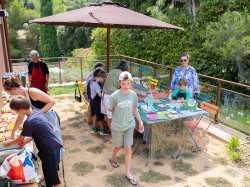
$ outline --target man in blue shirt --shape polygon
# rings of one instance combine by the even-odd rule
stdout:
[[[15,111],[20,115],[26,115],[28,118],[24,122],[23,129],[20,136],[13,140],[8,140],[2,144],[7,147],[15,144],[22,145],[27,143],[33,139],[39,151],[38,155],[41,159],[43,172],[45,178],[46,186],[49,187],[62,187],[57,171],[59,167],[60,157],[60,151],[63,146],[60,140],[56,137],[48,119],[46,117],[41,111],[37,110],[32,111],[30,106],[30,102],[24,96],[18,95],[11,100],[10,104],[10,108]]]

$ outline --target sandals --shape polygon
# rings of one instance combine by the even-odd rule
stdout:
[[[129,179],[129,182],[133,185],[137,185],[138,183],[139,182],[135,179],[134,175],[132,178],[128,178],[125,174],[125,177],[128,181]]]
[[[109,161],[112,167],[114,168],[118,168],[120,166],[118,162],[116,161],[112,161],[111,157],[109,160]]]

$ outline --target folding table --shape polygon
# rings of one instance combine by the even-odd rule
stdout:
[[[185,147],[187,143],[191,138],[192,142],[197,148],[199,147],[193,137],[193,134],[189,132],[186,126],[181,122],[185,119],[189,117],[193,117],[198,115],[202,116],[208,112],[202,110],[198,110],[194,112],[186,110],[184,110],[176,115],[170,118],[166,116],[166,119],[161,119],[149,120],[147,116],[147,112],[139,107],[139,113],[144,123],[145,129],[144,136],[144,140],[146,141],[149,151],[146,165],[157,157],[160,157],[170,152],[172,157],[174,157],[173,154],[174,151],[177,150],[179,151],[176,157],[178,157],[182,149],[180,151],[179,147]],[[154,103],[154,108],[158,110],[158,112],[161,111],[157,106],[160,102],[160,104],[164,103],[164,100],[159,100],[159,103]],[[161,110],[165,111],[168,109],[163,109]],[[140,146],[137,145],[136,149]]]

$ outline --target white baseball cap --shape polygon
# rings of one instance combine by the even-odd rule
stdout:
[[[127,71],[122,72],[119,76],[119,81],[128,80],[134,81],[133,80],[132,75]]]

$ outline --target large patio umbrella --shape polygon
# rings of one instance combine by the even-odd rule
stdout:
[[[130,28],[149,29],[174,29],[178,30],[179,29],[184,30],[184,29],[155,19],[137,12],[133,11],[129,9],[125,8],[125,6],[119,3],[113,3],[105,2],[107,3],[94,4],[90,5],[90,6],[54,15],[33,20],[29,21],[32,23],[36,23],[48,25],[64,25],[68,26],[91,27],[99,27],[107,29],[107,49],[106,47],[107,53],[106,59],[107,65],[107,71],[109,71],[110,41],[110,28],[121,28],[126,29]]]

